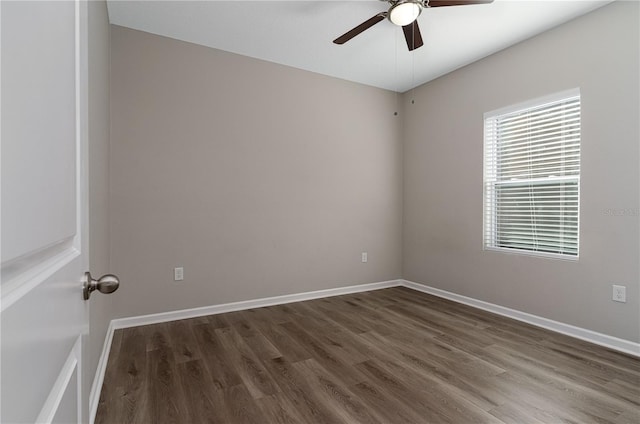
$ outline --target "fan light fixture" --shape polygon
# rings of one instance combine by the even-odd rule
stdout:
[[[424,46],[417,19],[423,8],[484,4],[492,3],[494,0],[383,0],[391,6],[387,11],[380,12],[360,24],[334,40],[333,43],[341,45],[347,42],[373,26],[386,19],[395,25],[402,27],[409,52]]]
[[[389,19],[393,24],[400,26],[405,26],[410,24],[416,20],[422,11],[422,6],[419,2],[410,0],[401,0],[390,8],[388,13]]]

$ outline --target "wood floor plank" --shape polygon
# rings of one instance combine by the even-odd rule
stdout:
[[[273,394],[277,392],[278,388],[260,361],[245,343],[240,335],[231,327],[215,330],[218,337],[225,348],[229,353],[228,358],[243,382],[245,387],[254,399]]]
[[[263,422],[263,418],[257,406],[245,385],[237,385],[223,390],[224,398],[223,402],[225,415],[225,422],[229,423],[246,424],[253,424]]]
[[[180,388],[180,382],[177,373],[176,363],[172,351],[168,349],[157,349],[147,353],[147,368],[146,383],[148,388],[147,393],[149,412],[144,414],[142,422],[160,422],[170,424],[178,424],[183,422],[188,415],[187,407],[184,393]],[[126,419],[119,422],[129,422]]]
[[[203,363],[211,378],[214,387],[218,389],[229,388],[241,384],[242,380],[234,367],[230,365],[231,363],[229,356],[232,352],[227,351],[219,340],[215,332],[218,329],[230,327],[220,327],[216,328],[213,326],[199,324],[193,327],[194,334],[199,344],[202,355]]]
[[[199,321],[191,320],[180,320],[167,323],[167,327],[174,355],[174,359],[176,363],[180,363],[202,358],[199,346],[192,331],[193,325],[197,324]]]
[[[609,409],[603,410],[596,408],[587,402],[576,402],[573,393],[563,391],[541,382],[535,383],[515,373],[507,372],[500,376],[501,381],[508,383],[512,393],[517,391],[519,399],[515,399],[513,394],[506,394],[513,403],[520,403],[523,410],[527,411],[532,410],[538,413],[543,412],[556,418],[552,421],[584,423],[612,423],[619,414]],[[553,403],[548,401],[554,399]]]
[[[312,390],[324,401],[326,405],[332,408],[342,421],[372,424],[382,423],[381,419],[361,402],[347,387],[342,385],[339,380],[324,368],[314,359],[304,360],[292,365],[308,383]]]
[[[476,390],[469,390],[471,385],[461,384],[462,380],[447,369],[441,369],[416,356],[409,355],[405,352],[396,352],[389,354],[380,350],[375,363],[377,369],[402,379],[403,384],[415,391],[422,392],[423,396],[429,400],[425,406],[439,415],[446,416],[448,420],[455,422],[491,422],[495,420],[487,414],[486,410],[500,403],[500,399],[493,399]],[[456,383],[463,386],[463,388],[456,387]],[[362,364],[371,364],[370,360]],[[377,346],[375,341],[370,346]],[[437,415],[433,415],[433,419],[437,419]],[[359,336],[365,340],[364,335]]]
[[[306,422],[297,410],[285,396],[278,392],[277,394],[266,396],[256,401],[257,404],[263,417],[263,422],[277,424],[298,424]]]
[[[407,369],[420,374],[422,379],[443,388],[453,396],[465,399],[476,406],[486,411],[490,410],[503,403],[506,399],[482,384],[484,377],[498,374],[484,371],[478,374],[473,373],[473,364],[464,363],[452,364],[448,362],[434,361],[434,356],[427,351],[422,352],[409,346],[405,346],[401,348],[396,347],[399,355],[398,359]],[[373,346],[384,345],[384,340],[382,336],[371,333],[359,336]],[[459,372],[462,365],[467,365],[466,372]],[[379,354],[379,358],[384,358],[384,354]],[[429,354],[429,359],[426,359],[424,354]],[[390,360],[385,358],[385,362]]]
[[[259,332],[252,336],[243,338],[245,342],[259,359],[271,359],[284,356],[279,349],[274,346],[263,334]]]
[[[281,324],[285,331],[302,344],[309,347],[309,349],[313,354],[313,358],[329,371],[339,376],[350,385],[363,381],[362,375],[353,368],[349,363],[348,358],[341,357],[337,354],[332,352],[329,348],[302,328],[296,323],[289,323]]]
[[[225,422],[223,398],[222,391],[216,388],[202,360],[193,360],[191,361],[179,363],[177,367],[177,373],[179,377],[185,401],[186,411],[188,415],[188,422],[195,423],[204,423],[215,424]]]
[[[351,391],[357,396],[370,408],[376,411],[377,415],[381,417],[383,422],[392,423],[417,424],[423,424],[426,419],[412,408],[408,408],[396,399],[389,395],[387,391],[379,385],[365,381],[350,387]]]
[[[353,318],[348,314],[336,309],[332,308],[330,304],[315,302],[304,302],[311,308],[318,311],[326,316],[328,320],[339,323],[350,331],[357,334],[369,331],[373,329],[370,323],[368,323],[361,319]]]
[[[213,329],[224,328],[229,326],[229,325],[228,321],[224,318],[225,314],[217,314],[215,315],[211,315],[206,317],[207,320],[209,324]]]
[[[145,327],[145,337],[146,343],[145,343],[147,352],[160,349],[170,348],[171,342],[169,336],[168,327],[168,323],[160,323],[158,324],[153,324]]]
[[[404,383],[401,377],[397,377],[382,366],[374,359],[372,359],[356,365],[371,381],[378,386],[385,388],[392,398],[396,401],[402,404],[404,408],[413,409],[428,422],[452,422],[447,416],[440,413],[433,405],[429,396],[424,396],[423,391],[428,390],[428,387],[422,387],[418,392]]]
[[[524,407],[515,403],[509,403],[496,407],[488,412],[493,415],[501,421],[508,424],[520,424],[524,423],[533,424],[545,424],[559,422],[563,422],[556,416],[552,415],[546,411],[527,405]]]
[[[287,399],[290,404],[293,405],[298,414],[304,418],[302,422],[315,423],[328,423],[339,422],[339,418],[335,416],[332,408],[327,406],[317,398],[317,394],[312,390],[309,384],[285,358],[276,358],[265,362],[265,366],[270,372],[276,382],[281,389],[283,398]]]
[[[119,330],[114,335],[95,422],[101,424],[158,423],[281,423],[285,424],[360,423],[410,424],[415,423],[591,423],[634,424],[640,422],[640,359],[454,302],[404,288],[385,289]]]
[[[538,366],[530,366],[528,367],[521,367],[512,371],[510,375],[517,381],[526,381],[529,386],[537,389],[557,398],[563,399],[563,403],[573,409],[579,409],[594,419],[613,420],[623,411],[629,407],[625,399],[619,399],[602,390],[597,390],[558,375],[554,370],[542,368]],[[575,404],[578,408],[572,408]]]
[[[303,319],[297,319],[297,323],[313,333],[319,340],[327,346],[329,350],[348,363],[357,363],[368,359],[365,353],[355,344],[352,336],[347,329],[343,327],[336,322],[326,319],[319,322],[316,320]],[[317,314],[317,312],[303,303],[300,303],[301,309],[311,314]]]
[[[640,413],[640,380],[633,383],[629,383],[614,379],[610,382],[605,385],[604,388],[606,391],[617,398],[622,399],[632,404],[637,406],[638,413]]]
[[[640,422],[640,411],[627,411],[616,418],[615,424],[636,424]]]
[[[250,321],[258,328],[260,332],[268,341],[272,345],[285,357],[290,361],[294,362],[311,358],[312,354],[308,350],[290,336],[278,325],[289,321],[283,321],[276,319],[272,321],[269,319],[275,316],[269,311],[262,311],[259,316],[250,316]]]

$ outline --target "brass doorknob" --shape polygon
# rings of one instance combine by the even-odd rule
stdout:
[[[107,274],[102,276],[97,280],[93,279],[90,272],[85,272],[83,284],[83,296],[84,300],[89,300],[91,293],[97,289],[100,293],[108,294],[113,292],[117,290],[119,286],[119,281],[118,277],[112,274]]]

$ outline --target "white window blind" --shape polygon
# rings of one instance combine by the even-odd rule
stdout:
[[[484,151],[484,245],[486,249],[517,251],[527,253],[578,258],[579,214],[581,115],[580,110],[580,95],[577,89],[544,99],[485,114]]]

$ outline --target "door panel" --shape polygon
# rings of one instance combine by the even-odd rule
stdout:
[[[86,340],[88,333],[88,303],[82,300],[82,275],[87,270],[86,119],[86,3],[82,1],[28,2],[1,1],[0,5],[1,27],[1,141],[1,282],[0,286],[1,322],[1,401],[0,422],[88,422],[86,376],[83,372]]]
[[[76,176],[76,115],[75,4],[71,2],[3,2],[2,7],[2,158],[2,264],[20,257],[28,256],[76,235],[76,188],[74,183]]]
[[[77,405],[77,401],[78,396],[77,389],[78,386],[74,384],[68,384],[66,387],[66,391],[64,392],[56,409],[56,413],[53,419],[51,420],[53,424],[62,424],[78,422],[78,412],[75,408]],[[78,376],[77,374],[77,370],[74,370],[69,378],[71,382],[77,381]]]
[[[82,302],[79,279],[71,270],[80,269],[77,259],[2,312],[2,355],[1,359],[2,385],[1,399],[2,405],[0,423],[33,422],[45,406],[46,401],[67,360],[71,355],[79,334],[86,331],[83,327],[84,306]],[[60,387],[56,390],[66,390],[66,387]]]

